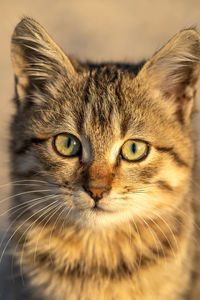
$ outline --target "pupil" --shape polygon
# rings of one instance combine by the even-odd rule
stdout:
[[[68,138],[67,143],[67,148],[70,148],[71,144],[71,138]]]
[[[136,144],[134,142],[131,146],[131,149],[134,154],[136,153],[137,149]]]

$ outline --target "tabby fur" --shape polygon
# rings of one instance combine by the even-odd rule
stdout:
[[[13,254],[23,276],[27,281],[27,286],[35,292],[30,296],[34,299],[63,300],[112,300],[118,299],[129,300],[174,300],[185,299],[191,285],[191,277],[195,252],[194,233],[194,219],[192,205],[193,195],[191,185],[194,160],[194,137],[191,119],[193,111],[193,102],[200,76],[200,35],[193,29],[183,30],[174,37],[148,61],[137,64],[103,63],[81,63],[71,57],[67,57],[41,26],[31,18],[24,18],[16,27],[12,37],[11,52],[16,81],[16,112],[11,127],[11,177],[14,182],[12,206],[15,212],[10,217],[13,245]],[[82,157],[65,158],[58,155],[52,145],[53,136],[65,132],[75,135],[82,143]],[[135,139],[146,141],[149,145],[149,153],[144,160],[134,163],[122,159],[119,151],[126,140]],[[99,210],[93,209],[94,200],[83,187],[86,186],[107,190],[98,202]]]

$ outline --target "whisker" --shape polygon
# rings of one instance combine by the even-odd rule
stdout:
[[[174,240],[176,245],[176,249],[178,250],[179,248],[176,237],[175,236],[171,228],[164,218],[160,215],[158,214],[154,211],[152,213],[157,216],[157,217],[163,221],[169,230]]]
[[[60,208],[62,208],[61,212],[59,213],[55,221],[50,233],[49,240],[49,245],[50,243],[54,229],[60,217],[64,212],[63,205],[61,205]],[[68,212],[66,216],[64,217],[66,218],[71,210],[72,210],[72,207],[71,207]]]
[[[37,202],[33,204],[26,209],[20,214],[15,219],[10,225],[7,230],[3,236],[1,243],[0,242],[0,247],[1,247],[4,240],[7,235],[8,232],[12,227],[16,221],[17,220],[21,217],[24,213],[25,212],[31,208],[32,208],[37,205],[41,203],[39,202]],[[1,265],[2,258],[7,247],[14,235],[13,233],[10,238],[8,240],[0,257],[0,263]],[[44,202],[49,200],[49,197],[51,198],[51,196],[48,196],[48,198],[43,201]],[[28,218],[28,219],[24,221],[22,225],[32,217],[32,216]],[[45,195],[44,197],[46,197]],[[36,213],[38,213],[37,211]],[[44,208],[45,210],[45,207]]]
[[[0,199],[0,204],[5,201],[9,200],[15,197],[27,194],[35,193],[46,192],[50,192],[53,190],[47,189],[49,190],[45,189],[47,190],[42,189],[44,190],[32,190],[19,193],[9,196],[1,200]]]
[[[187,218],[188,216],[188,214],[184,211],[178,207],[170,203],[167,203],[163,201],[159,200],[160,203],[162,203],[171,208],[174,210],[175,210],[185,217]],[[195,227],[199,232],[200,230],[200,226],[196,223],[194,219],[193,218],[192,222]],[[155,200],[154,201],[156,200],[152,198],[151,200]]]
[[[140,246],[139,257],[139,262],[137,262],[137,266],[138,270],[140,269],[142,258],[142,253],[141,248]],[[131,220],[134,226],[139,237],[141,244],[142,242],[142,241],[140,233],[138,229],[137,225],[133,219]]]
[[[37,250],[40,237],[44,229],[48,223],[59,210],[59,209],[63,207],[62,204],[60,204],[53,213],[54,214],[51,214],[45,223],[40,231],[40,233],[39,233],[35,247],[34,256],[34,263],[36,259]],[[57,199],[56,202],[58,202]],[[47,216],[48,218],[48,215]],[[46,218],[45,219],[46,221]]]
[[[154,218],[152,218],[148,216],[145,217],[149,219],[149,220],[155,224],[155,225],[159,230],[165,238],[167,241],[172,251],[174,257],[176,257],[174,250],[170,241],[162,229],[153,219]],[[177,240],[176,243],[177,245]]]
[[[67,217],[70,213],[73,208],[72,204],[71,207],[70,207],[68,212],[66,216],[63,220],[62,224],[60,228],[59,233],[61,233],[64,227]],[[64,213],[64,210],[63,211]]]
[[[157,244],[157,241],[158,239],[159,245],[160,243],[160,248],[163,254],[163,257],[165,257],[165,263],[166,261],[166,256],[164,250],[164,249],[160,240],[158,236],[154,230],[154,229],[149,226],[149,225],[145,220],[145,219],[140,216],[136,216],[141,220],[142,220],[142,222],[146,224],[147,227],[150,231],[152,238],[153,236],[154,244],[155,244],[158,255],[159,256],[160,256],[159,253],[160,252]],[[156,237],[155,239],[155,235]],[[157,238],[157,239],[156,241],[156,238]]]
[[[157,200],[159,199],[154,199],[152,196],[151,199],[152,201],[161,203],[165,205],[166,207],[167,209],[167,207],[177,211],[178,212],[180,212],[180,214],[186,217],[188,217],[188,214],[179,207],[176,206],[171,203],[166,202],[161,200],[162,199]],[[192,222],[195,227],[199,232],[200,230],[200,225],[198,225],[198,224],[193,218]],[[159,210],[156,207],[157,211]],[[145,195],[145,191],[143,194]],[[138,197],[140,196],[139,194]],[[148,197],[149,199],[149,196]]]
[[[1,214],[0,213],[0,218],[3,214],[4,215],[12,211],[14,211],[9,215],[13,215],[11,214],[15,213],[20,210],[25,206],[26,206],[26,205],[38,200],[49,197],[49,195],[45,195],[45,196],[37,198],[32,199],[19,204],[12,207],[5,211]],[[15,209],[18,208],[20,209]]]
[[[47,181],[37,180],[33,180],[26,179],[22,180],[10,181],[4,184],[2,184],[1,183],[0,188],[3,188],[9,186],[16,185],[22,183],[22,184],[26,182],[28,182],[27,184],[31,183],[35,183],[36,185],[36,183],[49,184],[49,182]]]
[[[41,209],[30,217],[33,217],[34,215],[38,215],[36,214],[41,213],[41,211],[45,209],[45,210],[37,219],[33,221],[23,233],[18,241],[17,245],[16,245],[15,249],[17,249],[18,246],[23,237],[24,237],[29,230],[32,230],[33,226],[47,213],[48,213],[52,210],[55,209],[54,204],[58,202],[57,201],[56,199],[55,201],[51,203],[45,207]],[[22,261],[24,253],[24,248],[26,244],[28,235],[26,237],[22,247],[21,254],[19,262],[20,266],[20,274],[23,282],[23,276]],[[55,197],[58,195],[54,195]],[[38,223],[41,224],[41,222]],[[26,222],[28,221],[27,219]]]
[[[0,244],[0,248],[2,244],[2,243],[7,235],[7,234],[14,224],[15,221],[16,223],[16,220],[20,218],[23,214],[25,212],[31,208],[38,204],[40,204],[44,202],[49,200],[49,197],[52,195],[46,195],[46,196],[35,198],[29,201],[32,202],[36,202],[36,203],[26,208],[21,214],[16,217],[18,218],[15,218],[6,231],[3,236],[2,241]],[[11,213],[15,213],[20,210],[23,209],[23,206],[22,204],[22,207],[19,208],[15,211]],[[28,201],[26,201],[25,204],[28,204]],[[23,204],[25,203],[21,203]]]

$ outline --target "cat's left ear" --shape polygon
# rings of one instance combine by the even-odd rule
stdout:
[[[12,36],[11,49],[11,56],[14,68],[16,79],[16,87],[17,97],[20,102],[29,97],[34,90],[42,90],[44,91],[47,86],[54,83],[59,77],[71,79],[75,73],[74,67],[69,59],[62,50],[53,40],[41,25],[34,20],[28,17],[21,20],[21,21],[16,27]]]
[[[138,75],[138,80],[143,82],[147,87],[148,91],[152,97],[157,98],[161,101],[168,101],[171,111],[174,111],[181,122],[189,122],[192,111],[194,96],[200,80],[200,36],[194,29],[188,29],[179,33],[173,38],[160,50],[146,63]]]

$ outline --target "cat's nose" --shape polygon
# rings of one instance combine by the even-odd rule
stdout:
[[[83,186],[83,187],[88,194],[93,198],[96,203],[98,201],[105,196],[105,194],[108,194],[111,188],[112,187],[104,186]]]

